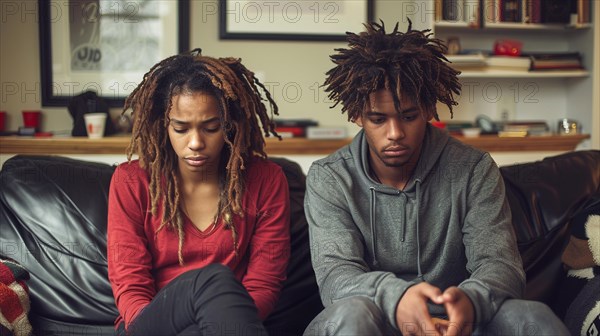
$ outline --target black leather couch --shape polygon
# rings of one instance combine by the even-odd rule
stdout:
[[[17,260],[30,271],[31,310],[30,318],[39,335],[108,335],[113,333],[112,325],[117,313],[107,278],[106,247],[106,212],[109,183],[114,168],[108,165],[47,156],[16,156],[7,161],[0,172],[0,254]],[[526,297],[554,305],[558,288],[565,275],[560,262],[560,255],[569,237],[569,220],[581,211],[600,202],[600,151],[579,151],[549,158],[542,161],[502,167],[501,172],[504,178],[520,249],[528,279]],[[304,184],[305,178],[298,164],[282,159],[272,158],[283,167],[289,182],[292,211],[292,256],[285,285],[278,306],[265,323],[272,335],[300,335],[308,323],[322,308],[310,262],[307,226],[303,210]]]
[[[525,298],[545,302],[561,317],[567,307],[557,307],[565,301],[558,301],[559,286],[564,283],[566,272],[561,262],[562,251],[567,244],[570,236],[570,221],[580,212],[596,207],[600,204],[600,151],[577,151],[547,158],[541,161],[516,165],[501,167],[500,170],[505,182],[508,200],[511,208],[513,223],[527,279]]]
[[[106,243],[107,199],[110,181],[115,167],[108,165],[50,156],[16,156],[5,162],[0,173],[0,202],[2,210],[0,214],[0,255],[14,259],[29,271],[31,278],[27,283],[30,289],[31,309],[29,316],[36,335],[114,335],[113,323],[118,314],[107,275]],[[311,264],[307,225],[303,207],[305,177],[299,165],[283,158],[271,158],[285,171],[290,190],[291,214],[291,257],[288,269],[288,278],[284,284],[279,302],[265,324],[271,335],[301,335],[308,324],[322,308]]]

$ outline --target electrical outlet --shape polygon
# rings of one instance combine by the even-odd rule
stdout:
[[[514,101],[514,97],[508,94],[503,94],[496,104],[496,119],[500,121],[507,122],[505,121],[515,120],[516,116],[516,102]]]

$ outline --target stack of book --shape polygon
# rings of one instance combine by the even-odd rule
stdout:
[[[528,53],[523,55],[529,57],[531,61],[531,65],[530,70],[534,71],[537,70],[566,70],[583,69],[582,58],[580,52],[554,52],[552,53]]]
[[[499,132],[499,136],[541,136],[550,135],[549,127],[545,121],[511,121],[503,124],[502,131]]]
[[[458,70],[465,71],[537,71],[560,70],[579,70],[584,69],[582,61],[582,55],[578,52],[531,52],[524,53],[520,56],[497,56],[493,55],[487,56],[482,53],[459,55],[447,55],[446,57],[451,63],[449,65]]]
[[[306,137],[306,131],[308,127],[318,126],[318,122],[314,120],[310,119],[276,119],[275,122],[276,126],[275,130],[280,136],[284,138],[301,137]]]
[[[348,133],[346,127],[340,126],[320,126],[317,121],[310,119],[275,119],[276,126],[275,130],[282,138],[296,138],[321,139],[344,139],[348,137]]]
[[[484,70],[486,67],[486,57],[483,53],[477,52],[479,53],[465,54],[449,55],[445,55],[449,62],[451,62],[450,66],[458,70]]]

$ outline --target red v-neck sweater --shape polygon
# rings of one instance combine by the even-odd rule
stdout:
[[[158,291],[177,276],[187,271],[203,267],[213,263],[219,263],[230,267],[252,297],[263,320],[273,309],[286,276],[286,268],[289,257],[289,192],[286,178],[279,166],[267,160],[256,158],[246,163],[246,188],[242,203],[245,214],[244,218],[235,215],[233,219],[238,232],[239,259],[235,257],[231,231],[226,229],[220,220],[212,230],[199,231],[186,216],[184,225],[185,239],[183,247],[184,266],[180,266],[178,260],[178,238],[175,232],[166,228],[157,233],[163,210],[160,205],[156,216],[150,215],[151,203],[149,193],[149,177],[137,161],[121,164],[116,170],[112,178],[109,195],[107,240],[108,273],[120,317],[116,321],[117,326],[124,318],[127,326],[133,320],[139,311],[149,303]]]

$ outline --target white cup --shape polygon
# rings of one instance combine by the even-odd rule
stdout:
[[[84,114],[84,118],[86,127],[87,134],[90,139],[98,139],[104,137],[105,125],[107,114],[105,113],[88,113]]]
[[[477,137],[480,135],[481,131],[481,129],[479,128],[465,128],[461,130],[464,137],[472,138],[473,137]]]

